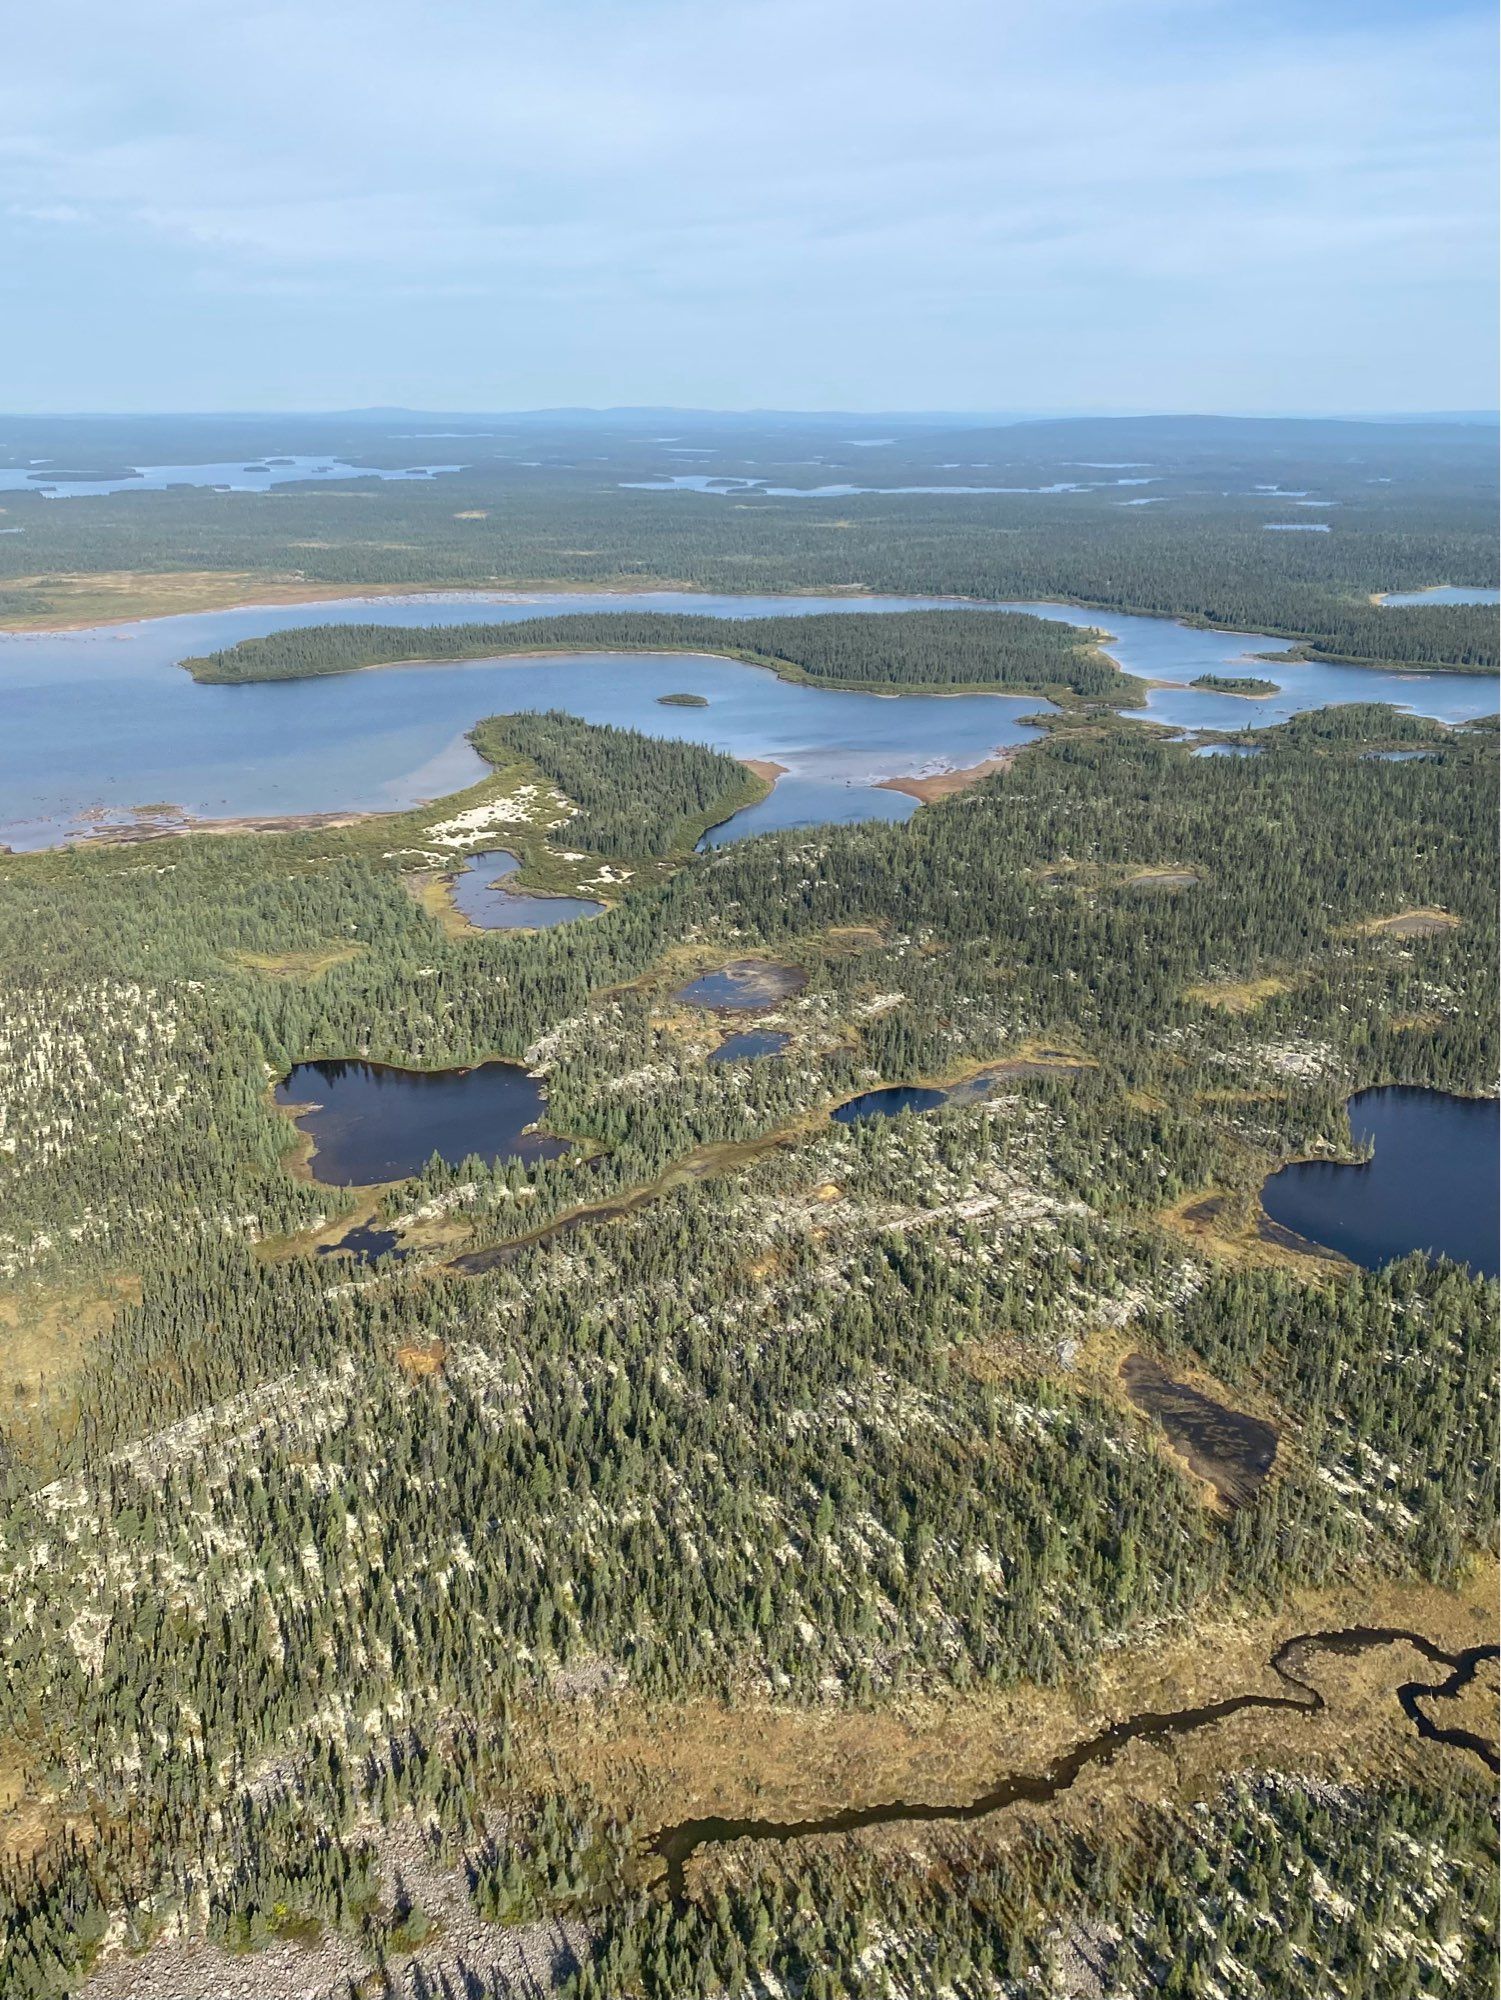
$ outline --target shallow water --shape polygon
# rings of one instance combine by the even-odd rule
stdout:
[[[1442,585],[1419,591],[1385,593],[1378,601],[1385,607],[1398,607],[1432,605],[1496,605],[1501,602],[1501,591],[1494,587]]]
[[[21,850],[50,846],[104,823],[127,823],[133,806],[162,801],[202,818],[399,809],[471,784],[487,770],[465,735],[482,715],[555,705],[580,716],[778,761],[788,771],[769,798],[707,837],[708,846],[782,825],[911,814],[916,802],[877,786],[881,778],[970,765],[1036,734],[1022,719],[1047,707],[1035,696],[866,695],[782,681],[767,670],[701,655],[581,654],[393,668],[306,680],[215,687],[193,683],[176,662],[287,626],[359,621],[406,627],[600,610],[684,610],[722,617],[910,610],[954,605],[954,599],[713,596],[679,592],[521,595],[454,592],[200,613],[68,632],[0,635],[0,840]],[[1060,604],[1017,602],[997,606],[1110,630],[1109,651],[1129,673],[1174,684],[1149,690],[1145,717],[1185,728],[1233,728],[1274,722],[1329,702],[1386,701],[1451,723],[1496,710],[1495,679],[1308,664],[1256,665],[1249,655],[1286,649],[1272,637],[1198,631],[1167,620],[1088,612]],[[1258,701],[1189,689],[1187,681],[1225,667],[1268,673],[1280,694]],[[705,695],[708,709],[660,707],[657,697],[677,690]]]
[[[710,1064],[717,1064],[758,1059],[778,1054],[787,1046],[791,1038],[787,1033],[768,1030],[750,1030],[728,1035],[708,1057]]]
[[[1212,1483],[1226,1505],[1243,1505],[1252,1500],[1274,1465],[1279,1439],[1273,1425],[1219,1402],[1188,1383],[1173,1378],[1150,1357],[1134,1352],[1122,1364],[1120,1375],[1128,1398],[1161,1425],[1175,1449],[1185,1457],[1194,1472]]]
[[[1038,733],[1019,720],[1048,706],[1033,696],[888,697],[796,685],[764,669],[704,655],[594,653],[388,668],[351,675],[229,686],[196,685],[176,661],[292,625],[361,621],[408,627],[466,620],[509,622],[549,612],[685,610],[725,617],[924,608],[924,599],[715,597],[670,593],[526,596],[465,593],[246,608],[60,633],[0,635],[0,840],[20,849],[42,848],[88,831],[93,822],[127,823],[132,806],[167,801],[198,819],[351,810],[392,811],[460,789],[489,770],[465,738],[482,716],[555,705],[581,717],[777,761],[788,774],[765,805],[751,808],[730,838],[778,825],[909,814],[915,802],[875,787],[879,779],[920,769],[967,766]],[[705,709],[660,706],[656,697],[669,692],[699,692],[711,702]]]
[[[1372,1160],[1359,1165],[1308,1161],[1284,1168],[1267,1181],[1260,1196],[1266,1213],[1276,1222],[1311,1241],[1334,1249],[1370,1270],[1415,1251],[1447,1257],[1491,1278],[1498,1276],[1498,1207],[1501,1203],[1498,1141],[1501,1137],[1501,1099],[1467,1099],[1416,1087],[1388,1087],[1358,1094],[1349,1101],[1349,1120],[1357,1146],[1374,1145]]]
[[[505,879],[520,867],[519,857],[503,849],[470,856],[468,867],[455,878],[450,892],[454,905],[474,926],[485,929],[547,929],[601,913],[606,906],[600,901],[578,897],[534,893],[505,886]]]
[[[466,1069],[424,1073],[360,1060],[327,1060],[299,1064],[275,1090],[276,1104],[295,1113],[299,1125],[315,1142],[310,1170],[314,1179],[327,1185],[360,1186],[405,1179],[420,1172],[434,1154],[453,1166],[474,1155],[490,1164],[509,1159],[532,1161],[556,1158],[567,1150],[566,1142],[527,1129],[545,1114],[546,1096],[540,1083],[514,1062],[494,1061]]]
[[[399,469],[364,467],[325,457],[301,455],[270,460],[133,467],[135,475],[94,480],[64,478],[43,463],[24,468],[0,468],[0,492],[34,492],[46,498],[90,497],[125,491],[160,491],[172,486],[209,487],[238,492],[265,492],[278,483],[373,478],[398,481],[429,478],[461,469],[456,464],[422,465]]]
[[[1270,725],[1317,707],[1377,701],[1452,724],[1498,711],[1498,684],[1495,676],[1417,673],[1256,657],[1285,652],[1290,642],[1265,635],[1200,630],[1175,621],[1110,612],[1089,612],[1058,603],[1007,600],[996,607],[1077,624],[1094,624],[1109,634],[1103,648],[1125,672],[1145,680],[1173,684],[1149,689],[1145,707],[1129,713],[1181,728],[1236,730]],[[1259,698],[1192,689],[1188,683],[1204,673],[1254,675],[1277,682],[1279,693]]]
[[[741,959],[708,971],[672,991],[672,998],[681,1004],[722,1012],[754,1012],[767,1010],[802,990],[807,983],[807,974],[799,967],[759,959]]]
[[[383,1256],[389,1256],[398,1261],[404,1261],[410,1253],[399,1247],[399,1231],[382,1227],[376,1220],[353,1225],[336,1243],[320,1245],[318,1256],[350,1255],[357,1263],[373,1263]]]

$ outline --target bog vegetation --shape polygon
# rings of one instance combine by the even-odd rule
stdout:
[[[498,775],[475,796],[536,855],[608,873],[617,905],[589,923],[537,933],[451,934],[411,891],[470,837],[455,801],[352,828],[254,838],[195,837],[0,858],[3,1273],[34,1313],[63,1288],[140,1281],[89,1346],[61,1341],[5,1401],[0,1459],[0,1746],[36,1809],[41,1838],[0,1861],[0,1994],[72,1992],[107,1930],[137,1949],[179,1925],[239,1948],[330,1927],[388,1961],[425,1929],[384,1880],[381,1842],[414,1809],[488,1922],[586,1918],[578,1998],[736,1993],[754,1973],[806,1994],[1066,1992],[1064,1946],[1096,1954],[1110,1994],[1209,1991],[1202,1912],[1213,1911],[1214,1978],[1262,1994],[1484,1990],[1494,1869],[1480,1793],[1247,1778],[1196,1807],[877,1871],[857,1848],[698,1878],[678,1904],[650,1884],[642,1827],[537,1757],[556,1704],[615,1689],[653,1711],[690,1698],[841,1708],[1077,1679],[1103,1654],[1226,1608],[1276,1606],[1295,1585],[1459,1578],[1494,1529],[1496,1291],[1459,1268],[1412,1259],[1377,1274],[1183,1238],[1170,1214],[1205,1189],[1244,1224],[1269,1166],[1347,1135],[1344,1098],[1376,1081],[1487,1089],[1496,1067],[1495,735],[1425,728],[1421,760],[1373,759],[1404,721],[1370,709],[1259,732],[1257,758],[1205,758],[1102,714],[1066,718],[1001,777],[896,824],[775,834],[690,859],[691,836],[749,776],[717,753],[543,714],[496,719],[477,734]],[[432,1068],[512,1055],[546,1075],[552,1125],[585,1143],[554,1162],[443,1165],[371,1197],[412,1255],[372,1268],[310,1253],[343,1195],[288,1171],[295,1135],[267,1088],[295,1060],[342,1053]],[[1244,1507],[1218,1511],[1118,1391],[1113,1360],[1128,1344],[1196,1362],[1279,1429],[1278,1471]],[[790,1039],[775,1058],[711,1065],[721,1027],[671,997],[687,973],[751,953],[798,965],[809,981],[767,1018]],[[1014,1056],[1023,1068],[930,1115],[834,1126],[829,1106],[877,1083],[955,1078]],[[844,620],[786,621],[810,672],[845,675]],[[932,669],[923,626],[880,619],[893,679]],[[1457,920],[1423,937],[1393,937],[1370,921],[1421,907]],[[450,1268],[457,1250],[517,1245],[479,1277]],[[1248,1014],[1202,994],[1255,981],[1266,997]],[[547,1222],[629,1204],[629,1212],[532,1241]]]

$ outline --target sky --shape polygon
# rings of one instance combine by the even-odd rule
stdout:
[[[1368,412],[1495,406],[1495,7],[1440,0],[190,0],[53,0],[9,11],[0,74],[0,405],[12,411],[415,408],[455,410],[627,404],[844,410]]]

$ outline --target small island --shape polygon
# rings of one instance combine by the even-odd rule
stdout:
[[[698,708],[709,706],[708,698],[696,693],[686,692],[670,692],[656,698],[659,705]]]
[[[1266,678],[1251,676],[1231,676],[1208,672],[1195,678],[1189,685],[1196,689],[1249,697],[1264,697],[1279,692],[1279,684]]]

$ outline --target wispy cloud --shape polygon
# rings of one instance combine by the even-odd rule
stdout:
[[[0,88],[0,265],[10,392],[38,402],[155,402],[185,374],[212,400],[345,400],[356,376],[385,400],[428,402],[653,399],[770,402],[1305,405],[1486,400],[1492,349],[1493,26],[1488,10],[1407,5],[1310,9],[1219,0],[883,0],[264,0],[226,9],[208,0],[60,0],[12,20]],[[103,287],[112,295],[109,350],[80,336]],[[423,319],[424,300],[474,309]]]

